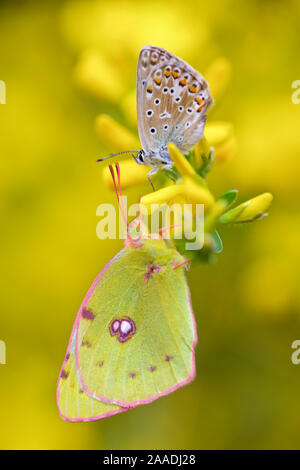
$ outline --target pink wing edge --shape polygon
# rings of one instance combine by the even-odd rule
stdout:
[[[80,319],[82,310],[88,302],[96,286],[101,278],[113,263],[117,259],[121,256],[120,255],[124,250],[124,248],[118,252],[104,267],[93,282],[86,295],[75,318],[67,348],[67,350],[63,364],[60,371],[57,384],[56,397],[57,407],[60,415],[63,420],[71,422],[88,422],[95,421],[115,415],[129,410],[129,408],[124,407],[119,409],[88,418],[70,418],[64,415],[60,409],[59,404],[59,384],[61,377],[62,372],[68,359],[67,360],[67,356],[72,345],[74,333],[76,328],[79,324]],[[77,357],[76,359],[76,367],[77,365]],[[76,344],[77,342],[77,335],[76,337]],[[103,402],[106,403],[111,404],[113,403]],[[80,380],[81,378],[81,372],[80,374]]]
[[[166,390],[153,395],[149,398],[142,400],[138,400],[130,402],[125,402],[115,399],[108,399],[108,398],[99,396],[91,392],[83,381],[83,380],[79,364],[78,335],[79,327],[77,331],[75,350],[76,364],[77,370],[79,373],[81,384],[83,389],[86,394],[99,400],[104,403],[118,405],[124,407],[124,410],[117,410],[112,413],[115,414],[117,412],[128,411],[128,409],[132,409],[141,405],[148,404],[163,396],[170,394],[178,389],[187,385],[195,379],[196,375],[195,348],[198,341],[196,323],[191,301],[191,294],[186,280],[185,284],[190,314],[192,319],[193,331],[192,356],[192,361],[191,372],[187,378]],[[120,254],[125,249],[123,248],[102,270],[93,283],[85,297],[76,318],[79,324],[82,309],[86,306],[92,294],[94,289],[102,276],[110,266],[112,263]]]

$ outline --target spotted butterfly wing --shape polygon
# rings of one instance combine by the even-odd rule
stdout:
[[[130,408],[150,402],[190,382],[195,377],[194,350],[196,342],[196,329],[190,304],[188,287],[185,278],[183,266],[174,270],[174,263],[180,263],[183,259],[175,249],[168,248],[163,240],[144,240],[124,248],[106,271],[98,276],[87,295],[79,312],[75,346],[76,356],[76,367],[83,392],[89,397],[100,400],[104,404]]]
[[[146,152],[158,151],[169,142],[174,142],[183,153],[187,153],[202,137],[206,118],[206,112],[213,102],[207,83],[203,77],[188,64],[166,50],[153,46],[146,46],[141,49],[137,69],[137,108],[139,137],[143,148]]]

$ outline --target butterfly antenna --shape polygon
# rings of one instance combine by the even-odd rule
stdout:
[[[138,226],[139,234],[141,234],[141,208],[140,210],[141,202],[141,196],[139,196],[139,202],[138,217]]]
[[[118,202],[121,213],[126,226],[128,226],[124,209],[122,198],[120,180],[120,171],[119,166],[120,165],[116,164],[116,169],[118,177],[119,191],[116,183],[116,177],[115,179],[114,169],[112,165],[109,165],[110,172],[112,177],[114,187]]]
[[[123,151],[113,154],[111,154],[107,157],[101,158],[97,160],[97,162],[101,162],[116,156],[124,154],[137,153],[140,151],[138,150],[126,150],[128,151]]]
[[[116,166],[116,170],[118,179],[119,197],[120,196],[119,200],[119,204],[122,215],[124,221],[126,226],[128,227],[128,222],[126,216],[124,207],[123,203],[122,194],[121,184],[120,171],[120,167],[118,163],[116,163],[115,168]]]
[[[119,196],[119,195],[115,179],[114,170],[112,165],[109,165],[110,172],[112,177],[114,187],[118,202],[120,205]]]

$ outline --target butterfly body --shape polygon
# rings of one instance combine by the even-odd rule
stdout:
[[[173,163],[166,146],[162,146],[160,150],[155,152],[154,151],[146,152],[142,149],[138,152],[137,156],[133,156],[135,160],[138,164],[144,164],[152,167],[152,170],[149,172],[148,177],[156,172],[159,168],[163,168],[167,169],[172,170]]]
[[[164,49],[153,46],[146,46],[141,49],[137,67],[137,106],[138,128],[142,149],[135,158],[138,163],[148,165],[152,167],[150,174],[156,172],[158,168],[163,167],[172,168],[172,161],[167,149],[167,144],[173,142],[185,155],[201,139],[206,121],[206,112],[213,102],[207,83],[203,77],[188,64]]]

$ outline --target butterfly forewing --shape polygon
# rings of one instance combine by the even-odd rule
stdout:
[[[163,49],[153,46],[144,46],[140,53],[137,69],[137,103],[138,127],[141,143],[145,152],[158,151],[169,142],[174,142],[180,150],[186,153],[201,139],[205,123],[207,110],[213,102],[207,83],[201,75],[185,62],[174,55]]]
[[[147,240],[141,248],[127,247],[122,256],[110,267],[97,284],[81,315],[78,332],[77,351],[77,365],[84,391],[89,395],[105,402],[131,407],[152,401],[162,395],[166,394],[191,381],[194,377],[194,348],[196,341],[196,335],[183,268],[173,270],[173,262],[181,258],[175,250],[161,249],[163,242],[156,240]]]

